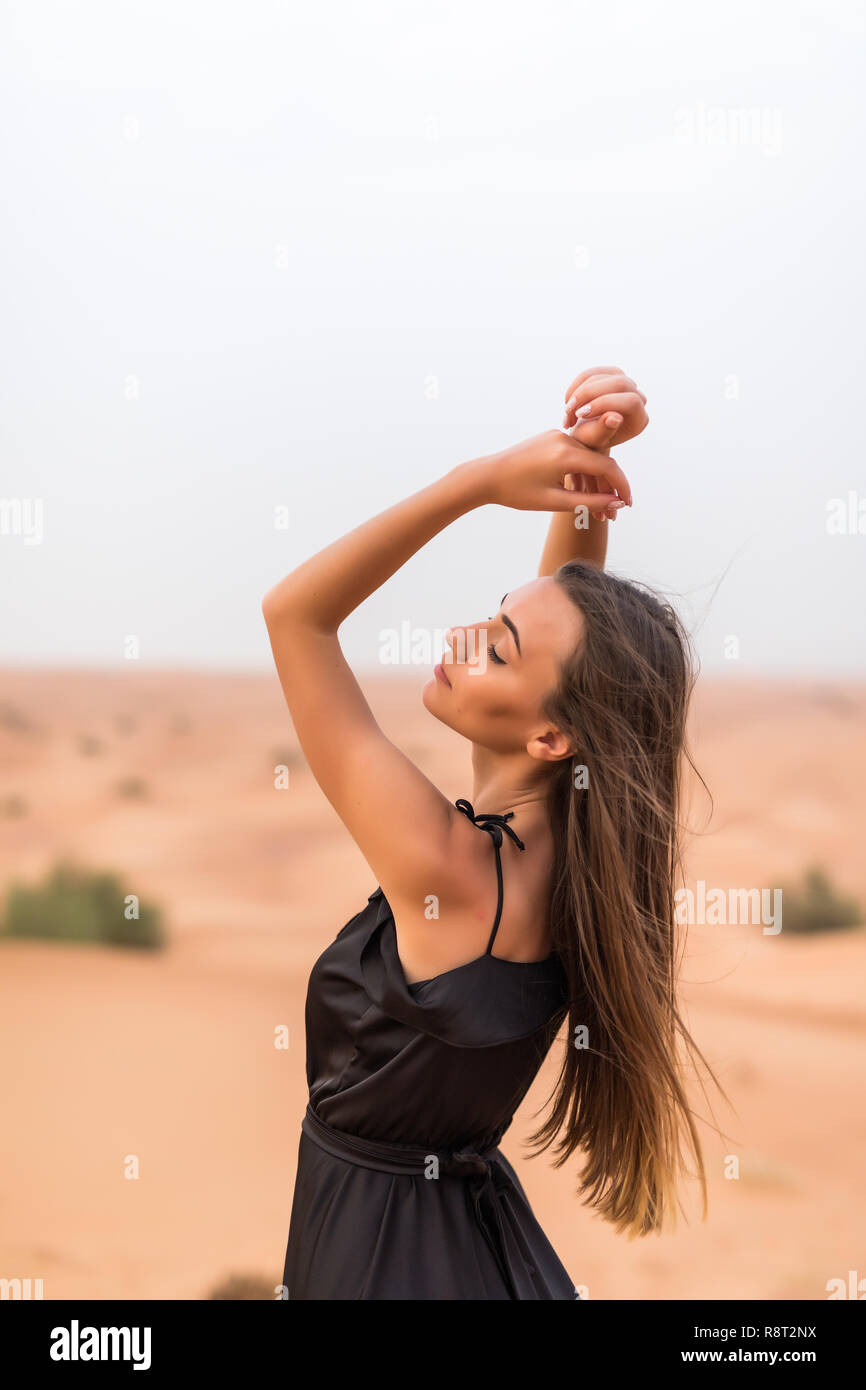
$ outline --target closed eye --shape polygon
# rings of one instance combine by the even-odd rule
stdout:
[[[521,646],[518,631],[512,620],[505,615],[501,613],[501,621],[508,629],[512,636],[519,657],[522,657]],[[499,664],[508,664],[496,652],[492,646],[488,646],[488,653],[492,660]],[[493,622],[497,620],[491,616],[488,621]],[[508,597],[508,594],[504,594],[503,600]]]

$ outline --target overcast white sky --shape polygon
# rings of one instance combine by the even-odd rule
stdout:
[[[866,668],[865,533],[827,533],[832,498],[866,504],[863,421],[863,4],[836,0],[627,3],[328,3],[21,3],[1,6],[3,296],[0,499],[42,500],[43,543],[28,545],[10,510],[0,544],[3,602],[0,660],[117,665],[132,633],[147,665],[258,666],[271,660],[259,604],[264,590],[313,551],[459,462],[560,423],[563,387],[585,365],[618,362],[649,396],[650,429],[616,454],[632,481],[636,505],[611,527],[610,567],[677,595],[706,669],[832,675]],[[534,576],[546,525],[544,516],[485,507],[440,535],[345,624],[343,645],[358,669],[376,667],[383,628],[437,629],[493,613],[503,592]],[[288,530],[274,528],[277,506],[289,508]],[[739,660],[725,659],[727,637],[739,639]]]

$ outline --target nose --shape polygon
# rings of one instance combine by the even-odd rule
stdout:
[[[449,628],[445,631],[445,640],[448,646],[451,661],[456,664],[476,665],[479,660],[479,655],[483,648],[478,633],[487,625],[479,624],[462,625]]]

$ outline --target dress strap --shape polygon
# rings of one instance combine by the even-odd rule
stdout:
[[[473,823],[490,832],[495,849],[498,897],[496,916],[485,953],[490,955],[500,923],[503,904],[503,880],[500,850],[503,839],[503,832],[509,836],[522,852],[526,846],[507,822],[513,818],[514,812],[502,814],[488,813],[475,813],[471,803],[464,798],[459,798],[455,804]]]

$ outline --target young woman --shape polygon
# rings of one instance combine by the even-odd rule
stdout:
[[[289,1299],[573,1299],[576,1288],[537,1222],[499,1143],[565,1020],[566,1044],[550,1115],[533,1139],[541,1150],[557,1140],[558,1166],[579,1148],[586,1159],[578,1191],[617,1228],[636,1235],[658,1229],[674,1205],[685,1137],[705,1186],[700,1146],[681,1081],[678,1039],[692,1046],[675,1002],[674,877],[677,870],[679,772],[692,676],[687,639],[673,611],[643,589],[604,572],[608,522],[632,499],[628,481],[608,451],[646,427],[645,397],[617,367],[582,372],[567,390],[565,425],[493,455],[462,464],[307,560],[266,595],[263,606],[277,669],[301,747],[315,777],[361,850],[380,885],[312,968],[306,1010],[309,1105],[303,1123],[284,1277]],[[436,534],[469,510],[490,504],[554,513],[537,578],[504,595],[497,617],[448,631],[446,654],[422,692],[425,708],[471,744],[474,793],[453,803],[382,733],[341,651],[337,630],[345,618]]]

